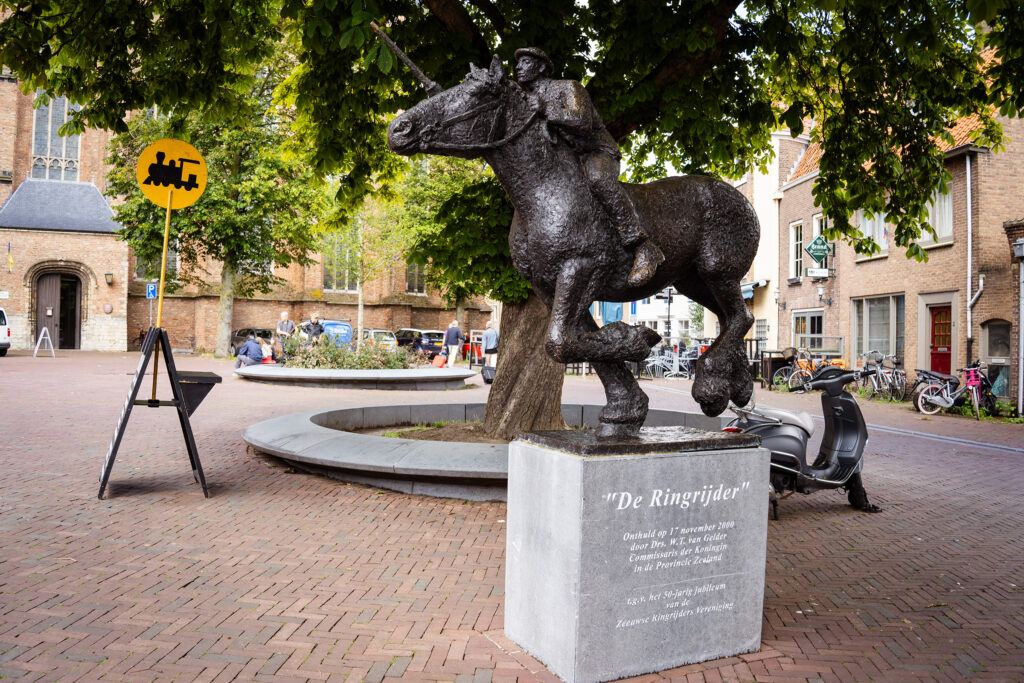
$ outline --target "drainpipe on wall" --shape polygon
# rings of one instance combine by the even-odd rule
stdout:
[[[967,229],[967,272],[966,295],[968,302],[966,315],[967,327],[966,362],[970,363],[972,358],[973,334],[972,309],[977,300],[977,296],[972,297],[973,265],[973,232],[972,199],[971,164],[971,156],[969,152],[965,155],[966,165],[966,207]],[[980,287],[977,295],[981,293]],[[981,284],[983,289],[983,280]]]

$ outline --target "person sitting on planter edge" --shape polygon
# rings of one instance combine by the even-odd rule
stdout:
[[[263,350],[260,345],[256,340],[255,335],[250,335],[244,345],[239,350],[235,365],[236,369],[243,366],[248,366],[262,363],[264,357]]]

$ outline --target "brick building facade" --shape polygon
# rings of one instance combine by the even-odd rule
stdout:
[[[745,196],[754,208],[760,227],[760,240],[754,260],[742,284],[743,294],[754,317],[754,324],[745,336],[764,340],[765,349],[778,349],[780,329],[784,322],[780,316],[774,293],[779,287],[778,251],[779,247],[779,202],[782,196],[779,189],[794,171],[810,141],[808,134],[792,136],[789,130],[777,130],[772,135],[772,157],[765,170],[752,169],[733,185]],[[714,320],[708,332],[714,332],[718,326]]]
[[[323,255],[315,255],[316,261],[307,267],[295,265],[275,269],[274,274],[286,281],[268,293],[234,300],[232,329],[252,327],[274,328],[282,311],[287,311],[293,321],[302,321],[317,312],[321,318],[348,320],[355,328],[358,312],[358,292],[325,288]],[[396,330],[406,327],[444,330],[458,313],[447,306],[439,294],[424,287],[421,277],[416,277],[416,268],[396,259],[395,265],[386,276],[367,282],[363,289],[364,304],[363,327]],[[173,347],[211,352],[215,349],[218,314],[220,268],[217,263],[208,263],[204,286],[187,286],[165,296],[162,324],[167,329]],[[129,273],[127,330],[132,337],[149,326],[151,310],[155,320],[155,307],[144,297],[147,279],[136,277],[138,265],[133,257]],[[464,332],[483,329],[493,311],[482,299],[467,302],[461,320]]]
[[[967,118],[951,129],[955,142],[946,150],[946,168],[953,176],[947,195],[936,196],[929,208],[939,238],[922,237],[921,244],[930,256],[926,263],[906,259],[903,248],[897,248],[885,220],[868,220],[860,213],[853,221],[865,235],[873,235],[883,250],[873,257],[859,256],[846,242],[833,243],[834,253],[821,266],[829,272],[807,270],[818,266],[804,249],[820,231],[824,218],[813,202],[812,190],[821,148],[809,144],[788,182],[783,186],[779,212],[779,268],[780,346],[809,347],[857,365],[860,355],[872,349],[896,355],[901,366],[911,371],[917,367],[952,373],[978,357],[989,364],[989,373],[998,394],[1009,399],[1016,384],[1018,356],[1009,343],[1019,323],[1013,321],[1018,264],[1014,264],[1002,224],[1024,214],[1024,196],[1019,191],[1024,178],[1024,122],[1016,119],[1002,121],[1010,143],[998,154],[969,142],[977,122]]]
[[[14,265],[0,267],[0,305],[11,319],[12,348],[32,348],[42,328],[48,325],[57,347],[122,351],[150,322],[150,303],[145,297],[146,280],[138,277],[137,265],[127,246],[115,237],[116,224],[107,225],[103,219],[111,210],[101,195],[105,187],[105,159],[110,133],[89,129],[79,136],[61,138],[56,131],[67,118],[69,103],[60,97],[43,107],[33,108],[33,96],[19,92],[17,79],[4,67],[0,79],[0,248],[10,247]],[[232,328],[274,327],[281,311],[287,310],[296,321],[317,312],[325,319],[349,319],[355,326],[357,315],[357,293],[345,283],[339,289],[337,278],[326,276],[322,257],[306,268],[295,266],[274,273],[286,283],[265,295],[235,300]],[[390,274],[364,286],[364,327],[396,330],[402,327],[444,329],[456,314],[436,292],[425,291],[421,271],[398,255]],[[211,351],[216,347],[216,327],[219,290],[219,267],[207,263],[205,285],[185,287],[165,297],[163,323],[175,348]],[[492,310],[483,300],[467,301],[462,318],[464,330],[483,328]],[[21,198],[45,196],[47,204],[58,201],[54,211],[14,209],[8,201],[25,182],[30,180]],[[89,201],[91,218],[86,220],[76,202]],[[53,320],[60,307],[63,301],[65,314],[59,322]],[[27,225],[26,215],[38,219]],[[56,308],[48,298],[56,297]]]

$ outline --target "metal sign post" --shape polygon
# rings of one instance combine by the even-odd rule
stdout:
[[[146,283],[146,296],[149,306],[149,326],[153,327],[153,308],[152,303],[157,297],[157,283]]]
[[[147,283],[147,300],[158,299],[156,326],[151,325],[142,345],[142,354],[129,393],[117,422],[101,471],[98,497],[102,499],[133,405],[143,405],[154,408],[167,406],[176,407],[194,478],[201,485],[205,498],[209,495],[189,418],[213,385],[221,381],[220,376],[210,372],[178,372],[175,366],[167,333],[161,326],[171,215],[172,210],[189,206],[199,198],[205,189],[207,177],[206,165],[198,151],[188,143],[171,139],[163,139],[148,146],[140,156],[137,167],[137,177],[143,192],[151,201],[166,209],[159,283]],[[161,348],[173,398],[169,401],[157,399],[158,368]],[[152,392],[149,399],[137,400],[145,372],[151,358],[153,362]]]

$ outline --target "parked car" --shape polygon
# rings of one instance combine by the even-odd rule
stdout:
[[[398,346],[409,346],[415,350],[426,354],[431,359],[442,352],[444,333],[440,330],[427,330],[412,328],[402,328],[395,333]]]
[[[354,337],[353,327],[349,322],[337,320],[321,320],[324,330],[324,335],[333,341],[336,346],[340,347],[347,346],[351,347]]]
[[[4,309],[0,308],[0,357],[5,356],[11,344],[11,331]]]
[[[272,343],[273,342],[274,330],[266,328],[242,328],[232,332],[230,343],[229,352],[231,356],[235,356],[238,350],[242,347],[249,336],[253,335],[260,339],[264,339]]]
[[[395,349],[398,345],[395,334],[389,330],[364,328],[362,332],[362,339],[365,344],[372,346],[379,346],[384,348]]]
[[[323,335],[332,340],[339,348],[345,346],[351,346],[354,338],[353,326],[347,320],[342,320],[326,319],[320,318],[319,321],[323,328]],[[299,338],[304,342],[309,339],[308,331],[311,321],[307,319],[299,323],[297,327]]]

